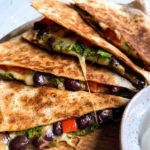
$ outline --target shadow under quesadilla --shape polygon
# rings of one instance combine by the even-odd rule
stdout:
[[[149,51],[150,47],[149,40],[150,42],[150,28],[149,23],[150,25],[150,20],[149,16],[145,13],[146,9],[145,5],[143,1],[136,0],[131,3],[127,4],[114,4],[116,3],[100,0],[73,0],[75,1],[75,5],[74,5],[76,9],[85,21],[92,26],[95,30],[97,32],[104,38],[120,49],[123,52],[129,56],[134,62],[135,63],[148,70],[150,70],[148,68],[150,65],[150,61],[149,59],[150,55]]]
[[[74,9],[70,6],[66,4],[56,1],[50,0],[52,1],[41,0],[43,1],[36,0],[31,4],[35,8],[50,20],[45,19],[40,22],[35,23],[34,30],[30,30],[29,32],[23,34],[23,37],[29,41],[34,43],[49,50],[76,56],[84,58],[93,62],[109,68],[113,70],[123,76],[129,80],[138,88],[143,88],[150,80],[150,74],[136,66],[122,53],[116,48],[104,40],[90,27],[85,23]],[[69,30],[75,31],[78,35],[77,35]],[[63,27],[59,26],[62,25]],[[66,29],[62,28],[65,27]],[[79,37],[82,36],[83,38]]]

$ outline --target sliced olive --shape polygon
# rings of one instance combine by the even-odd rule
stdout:
[[[112,56],[110,59],[110,64],[114,66],[116,66],[120,65],[119,61],[114,57]]]
[[[53,133],[57,136],[59,136],[63,133],[62,128],[62,123],[60,121],[53,124]]]
[[[29,146],[29,142],[30,143],[28,138],[24,135],[21,135],[14,138],[14,139],[10,141],[9,148],[11,150],[24,150]]]
[[[70,90],[75,91],[79,91],[81,89],[81,85],[80,82],[72,79],[66,79],[65,82],[65,87]]]
[[[84,129],[90,125],[94,120],[94,119],[91,113],[89,114],[87,114],[80,117],[76,119],[77,125],[79,129]]]

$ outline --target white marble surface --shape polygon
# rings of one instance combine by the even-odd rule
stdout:
[[[0,0],[0,38],[7,34],[14,29],[27,22],[31,20],[40,16],[41,15],[30,6],[31,0]],[[131,1],[132,0],[123,0],[125,1],[119,0],[111,0],[115,2],[127,3]],[[70,1],[68,0],[62,0],[65,1]],[[145,0],[148,1],[150,2],[150,0]]]

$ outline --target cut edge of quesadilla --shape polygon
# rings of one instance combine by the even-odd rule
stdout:
[[[0,61],[1,61],[0,66],[0,76],[2,79],[22,81],[27,85],[34,86],[41,86],[45,85],[53,87],[64,90],[79,91],[88,91],[87,85],[84,79],[78,63],[72,58],[65,57],[54,54],[47,53],[31,45],[25,41],[19,36],[11,40],[0,45],[1,56]],[[121,96],[130,98],[134,95],[136,91],[130,82],[114,73],[105,69],[101,68],[95,66],[87,65],[87,79],[91,92],[97,92],[104,93]]]
[[[112,54],[105,51],[101,48],[97,47],[88,41],[87,41],[74,33],[73,32],[63,28],[58,25],[54,23],[54,24],[47,28],[41,29],[42,26],[44,26],[43,19],[40,23],[40,21],[35,23],[34,29],[24,33],[22,37],[27,40],[48,50],[57,51],[55,52],[67,54],[83,58],[88,60],[106,67],[113,70],[129,80],[138,88],[138,86],[142,88],[143,87],[139,84],[141,83],[146,84],[142,78],[143,77],[138,77],[139,75],[137,74],[132,70],[121,62],[114,56]],[[47,19],[44,19],[44,23],[45,21]],[[52,20],[50,21],[52,25]]]

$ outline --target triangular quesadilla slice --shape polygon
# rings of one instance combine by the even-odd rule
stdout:
[[[1,78],[5,79],[21,81],[27,85],[34,86],[41,86],[45,85],[56,88],[64,90],[77,91],[88,91],[87,84],[82,73],[79,63],[74,58],[70,58],[66,56],[61,56],[57,54],[51,54],[36,47],[21,39],[20,36],[10,40],[10,41],[0,44],[0,74]],[[110,71],[106,69],[91,65],[87,65],[87,79],[91,92],[110,94],[123,96],[131,98],[135,94],[136,90],[129,81]]]
[[[150,80],[150,73],[143,70],[136,66],[122,53],[116,48],[107,42],[98,35],[91,27],[86,24],[75,10],[70,6],[66,4],[57,1],[49,0],[35,0],[31,5],[50,20],[45,19],[40,22],[35,23],[34,29],[26,33],[22,36],[29,41],[34,43],[49,50],[76,56],[82,59],[85,59],[101,65],[109,68],[113,70],[129,80],[138,88],[142,88],[146,86],[146,85]]]
[[[76,9],[85,21],[92,26],[95,30],[97,32],[104,38],[111,43],[117,47],[129,57],[138,65],[145,68],[145,69],[149,70],[150,62],[150,58],[149,60],[150,54],[150,43],[149,45],[150,37],[150,18],[146,12],[147,12],[146,7],[146,3],[143,2],[145,1],[136,0],[131,3],[127,4],[115,4],[115,3],[102,0],[75,0],[75,5]]]
[[[75,138],[81,139],[79,137],[88,134],[98,128],[98,126],[118,116],[118,108],[126,104],[130,99],[123,98],[116,96],[95,93],[91,94],[87,92],[82,91],[76,92],[72,92],[49,87],[45,86],[39,87],[32,87],[16,82],[2,81],[1,79],[0,84],[0,91],[1,95],[0,100],[0,131],[3,138],[0,142],[2,146],[0,148],[5,147],[11,150],[27,148],[33,147],[37,149],[42,149],[51,147],[62,141],[66,141],[70,146],[75,146],[72,140]],[[93,107],[91,100],[93,101],[95,106],[95,110],[97,113],[98,123],[94,120]]]

